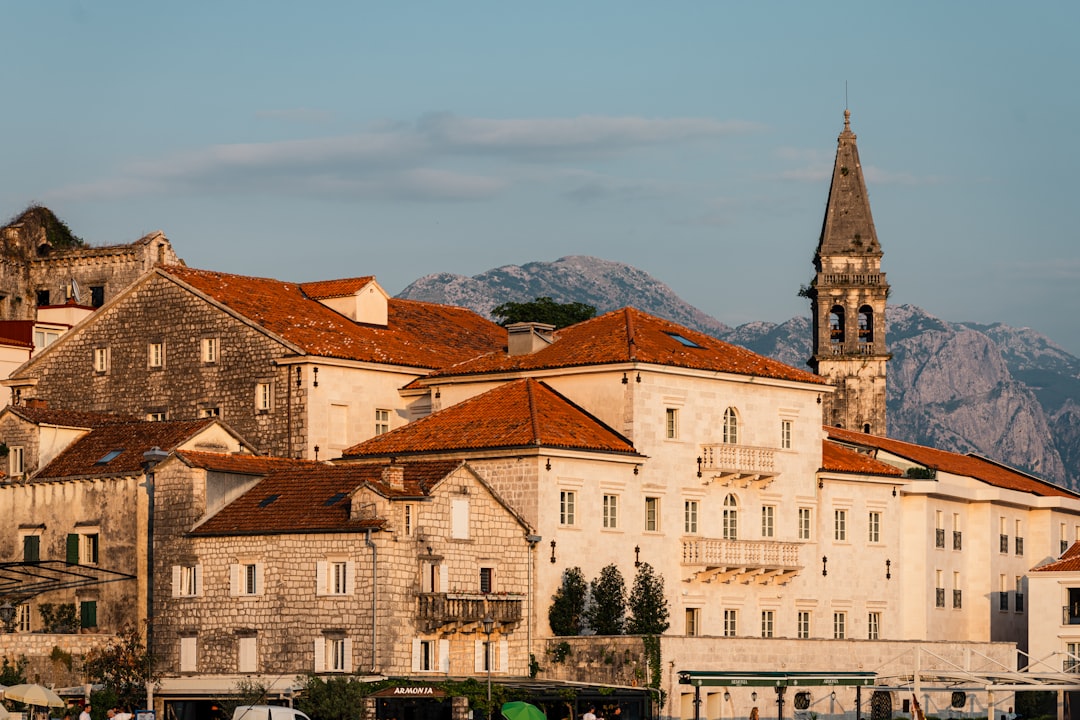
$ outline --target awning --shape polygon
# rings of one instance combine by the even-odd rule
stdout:
[[[680,684],[697,686],[753,687],[847,686],[871,686],[875,684],[876,674],[872,672],[805,672],[681,671],[678,674]]]
[[[134,580],[136,576],[99,567],[71,564],[61,561],[45,561],[33,562],[0,562],[0,598],[9,601],[24,602],[28,599],[43,593],[64,589],[77,588],[124,580]]]

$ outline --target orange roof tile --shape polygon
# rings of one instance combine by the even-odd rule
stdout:
[[[636,455],[636,450],[628,440],[542,382],[530,378],[507,383],[385,434],[377,436],[344,451],[343,457],[404,455],[414,453],[533,447],[565,448]]]
[[[1074,542],[1061,556],[1058,560],[1032,569],[1033,572],[1073,572],[1080,571],[1080,542]]]
[[[4,409],[32,423],[89,429],[106,425],[130,422],[139,422],[140,420],[133,416],[70,410],[42,408],[22,405],[9,406]]]
[[[615,363],[638,362],[817,384],[828,384],[823,378],[628,306],[556,331],[552,345],[527,355],[510,356],[502,349],[452,365],[448,363],[431,377],[536,370]]]
[[[879,449],[902,457],[929,468],[975,479],[996,487],[1044,496],[1080,497],[1078,494],[1021,472],[975,455],[963,455],[882,437],[826,426],[825,429],[831,439]]]
[[[300,285],[301,290],[309,297],[313,299],[324,299],[354,295],[365,286],[374,280],[374,276],[365,276],[357,278],[341,279],[304,283]]]
[[[323,532],[352,532],[380,528],[386,520],[377,517],[349,518],[350,494],[365,485],[385,495],[414,496],[422,495],[461,464],[458,460],[401,464],[406,491],[394,492],[382,482],[383,465],[363,465],[353,464],[331,465],[316,462],[273,459],[264,465],[267,474],[263,480],[191,532],[194,536],[256,535]],[[243,467],[253,469],[258,462],[239,455],[214,457],[212,453],[185,452],[178,454],[192,465],[230,472]]]
[[[902,476],[902,472],[896,467],[877,460],[870,456],[825,440],[823,446],[822,469],[826,471],[872,475]]]
[[[159,267],[157,271],[193,288],[311,355],[423,368],[434,368],[461,361],[505,346],[505,331],[494,323],[465,308],[392,298],[388,299],[388,325],[384,327],[356,323],[305,294],[301,285],[277,280],[227,274],[172,265]],[[334,281],[307,284],[307,286],[333,285]],[[355,279],[340,282],[354,283]]]
[[[73,477],[128,475],[142,473],[143,453],[155,447],[168,451],[187,440],[199,431],[213,423],[215,419],[207,418],[190,421],[168,421],[160,422],[138,421],[107,424],[96,428],[75,442],[32,477],[33,482]]]

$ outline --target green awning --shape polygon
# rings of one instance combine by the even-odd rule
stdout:
[[[679,683],[697,686],[752,687],[847,686],[873,686],[876,676],[874,672],[774,672],[716,671],[679,671]]]

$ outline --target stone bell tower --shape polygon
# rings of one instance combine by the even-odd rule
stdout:
[[[883,253],[876,234],[854,134],[850,126],[850,110],[845,110],[843,130],[840,135],[821,235],[813,261],[816,273],[806,293],[810,299],[813,325],[812,357],[808,363],[816,373],[828,379],[838,389],[823,399],[823,424],[882,436],[886,435],[886,365],[891,356],[887,350],[885,334],[885,313],[889,287],[880,266]]]

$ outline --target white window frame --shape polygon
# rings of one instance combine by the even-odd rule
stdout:
[[[723,637],[736,637],[738,630],[738,609],[725,609],[723,612],[724,623],[723,628]]]
[[[723,417],[723,444],[738,444],[739,424],[738,411],[733,407],[727,407],[724,412]]]
[[[842,611],[833,612],[833,639],[846,639],[847,635],[847,626],[846,628],[847,613]]]
[[[649,496],[645,498],[645,532],[660,532],[660,497]]]
[[[152,412],[148,412],[146,416],[147,421],[154,422],[164,422],[167,418],[167,413],[163,411],[154,411]]]
[[[701,609],[697,607],[685,608],[685,620],[684,635],[692,637],[701,635],[700,616]]]
[[[23,446],[9,446],[8,465],[8,475],[13,478],[22,477],[25,472],[25,455]]]
[[[199,409],[198,414],[199,418],[221,418],[221,411],[219,406],[214,406],[212,407],[204,407]]]
[[[612,494],[604,494],[602,500],[602,525],[604,529],[618,529],[618,502],[619,496]]]
[[[770,638],[774,637],[775,617],[775,611],[770,609],[761,611],[761,638]]]
[[[837,542],[847,542],[847,509],[834,509],[834,540]]]
[[[679,415],[678,408],[665,408],[665,439],[679,439]]]
[[[208,364],[218,363],[220,356],[220,346],[218,337],[201,338],[201,363]]]
[[[868,516],[868,542],[878,544],[881,540],[881,511],[869,511]]]
[[[93,369],[95,373],[102,374],[108,373],[110,365],[110,348],[106,347],[95,347],[93,353]]]
[[[390,428],[390,410],[386,409],[375,409],[375,435],[380,435],[389,432]]]
[[[173,565],[172,570],[172,597],[202,597],[202,569],[200,564],[192,564],[190,565]]]
[[[812,508],[806,507],[798,507],[798,540],[812,540]]]
[[[269,412],[272,408],[272,384],[269,382],[261,382],[256,384],[255,395],[255,409],[259,412]]]
[[[769,505],[762,505],[762,517],[761,534],[762,538],[771,538],[775,537],[775,506]]]
[[[867,639],[872,640],[880,640],[881,616],[882,616],[881,612],[875,611],[870,611],[867,618],[868,622],[867,629]]]
[[[79,565],[97,565],[100,561],[100,532],[96,529],[87,529],[79,534]]]
[[[786,419],[781,419],[781,438],[780,445],[781,449],[791,449],[792,445],[792,435],[793,421]]]
[[[412,537],[415,533],[415,519],[414,514],[415,510],[415,506],[410,503],[403,504],[402,513],[403,529],[405,537]]]
[[[684,533],[689,534],[698,534],[698,524],[700,505],[698,500],[684,500]]]
[[[797,639],[809,639],[812,625],[812,614],[810,611],[798,610],[796,619],[797,625]]]
[[[574,526],[576,523],[576,491],[570,490],[560,490],[560,525],[565,526]]]
[[[734,494],[727,494],[723,502],[722,521],[722,538],[725,540],[738,540],[738,501]]]
[[[32,616],[31,607],[28,603],[24,603],[17,606],[17,611],[15,621],[15,632],[28,633],[32,632]]]
[[[315,673],[352,673],[352,639],[344,636],[334,635],[330,636],[320,635],[315,638],[314,645]]]
[[[242,561],[230,565],[230,595],[234,597],[257,597],[264,594],[265,576],[265,569],[262,562],[254,561]]]
[[[164,342],[148,343],[148,368],[164,368]]]
[[[344,557],[330,557],[316,562],[316,596],[347,596],[355,593],[355,562]]]

